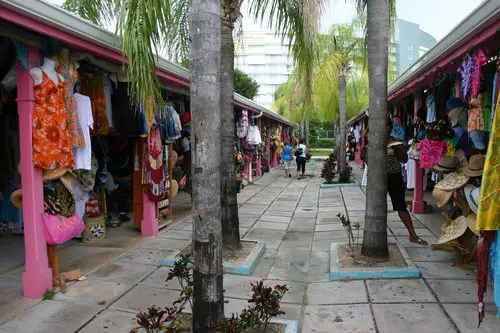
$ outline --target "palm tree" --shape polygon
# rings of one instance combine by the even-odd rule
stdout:
[[[221,185],[222,225],[223,240],[224,246],[227,250],[233,250],[241,246],[239,227],[239,223],[237,195],[236,170],[234,152],[234,145],[236,141],[233,98],[234,94],[234,48],[233,33],[235,24],[240,15],[240,7],[243,0],[220,0],[222,9],[221,36],[221,120],[222,124],[221,129],[221,148],[222,152],[221,159],[222,166]]]
[[[338,151],[339,170],[342,176],[347,166],[346,161],[346,153],[345,149],[346,135],[347,102],[346,99],[346,79],[353,70],[364,70],[366,55],[364,41],[362,37],[363,30],[365,26],[365,20],[361,17],[354,19],[351,23],[345,24],[333,25],[327,35],[321,36],[320,49],[320,62],[319,67],[326,67],[325,72],[330,71],[338,76],[339,102],[339,123],[336,129],[337,133],[336,140]]]
[[[369,107],[369,139],[368,152],[370,168],[368,170],[368,179],[366,199],[365,228],[363,239],[362,254],[371,257],[388,257],[387,233],[387,206],[386,195],[380,195],[387,192],[386,154],[387,140],[386,129],[388,62],[388,53],[390,26],[390,20],[395,18],[395,0],[357,0],[358,11],[367,13],[367,31],[368,65],[370,92]]]

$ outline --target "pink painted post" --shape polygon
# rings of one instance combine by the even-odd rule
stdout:
[[[275,168],[277,167],[278,155],[275,151],[273,154],[272,167]]]
[[[268,154],[267,159],[267,161],[269,172],[271,168],[271,151],[270,134],[271,134],[270,127],[266,127],[267,136],[266,137],[266,149]]]
[[[150,200],[147,194],[143,190],[143,217],[141,223],[141,235],[144,236],[151,237],[157,235],[159,231],[158,223],[158,219],[156,217],[156,206],[154,202]]]
[[[425,210],[425,204],[423,200],[423,169],[419,165],[417,160],[413,160],[415,171],[415,183],[413,203],[413,212],[417,214],[423,214]],[[417,118],[417,94],[415,94],[414,103],[414,114]]]
[[[23,211],[24,225],[25,261],[25,271],[23,275],[23,281],[24,297],[41,298],[47,290],[52,289],[52,272],[48,265],[47,247],[44,235],[43,224],[41,216],[43,212],[43,191],[42,170],[34,167],[32,156],[32,135],[33,113],[35,106],[34,83],[28,71],[24,69],[18,60],[17,67],[17,97],[19,120],[21,177]],[[30,47],[28,51],[28,62],[29,68],[40,66],[39,61],[39,54],[37,49]]]

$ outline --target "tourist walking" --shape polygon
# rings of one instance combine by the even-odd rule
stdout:
[[[300,139],[299,143],[295,151],[295,154],[297,166],[297,178],[300,179],[304,178],[304,177],[306,162],[307,147],[304,143],[304,139]]]
[[[293,157],[292,155],[293,147],[291,146],[289,141],[286,141],[283,147],[283,151],[281,153],[281,158],[283,159],[285,171],[285,176],[291,178],[291,174],[290,170],[291,164]]]

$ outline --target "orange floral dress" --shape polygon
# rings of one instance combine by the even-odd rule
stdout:
[[[59,62],[59,66],[57,68],[57,73],[61,75],[65,80],[63,84],[64,90],[64,103],[65,107],[68,117],[68,129],[71,141],[73,147],[85,147],[85,142],[83,132],[79,122],[79,120],[75,105],[74,96],[74,87],[78,79],[78,72],[72,65],[66,66],[60,58]]]
[[[57,85],[51,80],[45,72],[42,72],[42,82],[35,86],[35,108],[33,116],[33,158],[36,167],[45,169],[66,168],[74,168],[74,160],[71,142],[68,130],[68,118],[64,103],[64,89],[63,84],[59,78]]]
[[[104,91],[104,83],[103,74],[99,72],[93,73],[82,72],[80,78],[83,95],[89,96],[92,102],[92,112],[94,123],[93,134],[98,135],[105,135],[109,133],[109,124],[106,112],[106,105]]]

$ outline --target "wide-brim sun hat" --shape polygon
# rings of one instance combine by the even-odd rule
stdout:
[[[433,170],[440,172],[452,172],[456,170],[458,166],[457,158],[444,156],[440,159],[439,163],[434,166]]]
[[[22,190],[20,189],[16,189],[18,190],[13,191],[10,198],[11,203],[17,208],[20,209],[22,209]]]
[[[444,178],[435,185],[435,189],[436,188],[446,191],[452,191],[461,188],[466,185],[469,180],[469,177],[462,174],[460,174],[456,172],[452,172],[452,173],[447,174]]]
[[[485,155],[481,154],[477,154],[470,157],[470,159],[468,163],[468,166],[463,168],[462,173],[464,175],[470,177],[478,177],[482,176],[484,167],[485,159]]]
[[[470,208],[476,215],[477,213],[479,200],[480,192],[480,188],[470,184],[469,184],[464,187],[464,191],[465,197]]]
[[[171,154],[169,160],[169,166],[170,168],[174,168],[178,160],[178,154],[173,150],[172,149]]]
[[[73,182],[78,181],[79,183],[79,179],[72,173],[70,172],[66,172],[60,179],[60,180],[69,192],[74,196],[73,186]]]
[[[177,181],[174,178],[171,182],[170,192],[172,200],[176,195],[177,195],[179,186]]]
[[[436,200],[438,208],[439,207],[440,208],[444,206],[449,202],[453,195],[453,191],[446,191],[435,187],[432,193],[433,198]]]
[[[59,179],[66,174],[69,170],[70,169],[62,168],[57,168],[55,169],[50,169],[52,170],[44,169],[43,172],[43,180],[46,181],[54,180]]]
[[[476,223],[477,215],[474,213],[470,213],[466,218],[466,222],[468,227],[472,232],[478,236],[479,236],[479,233],[476,228]]]
[[[461,216],[454,220],[453,220],[451,224],[441,229],[441,234],[437,243],[435,244],[442,244],[456,239],[463,235],[466,231],[468,227],[467,220],[464,216]]]

